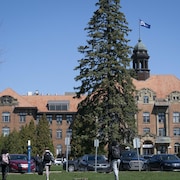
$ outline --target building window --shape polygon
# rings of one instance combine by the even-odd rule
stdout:
[[[171,97],[173,98],[172,99],[175,101],[179,101],[179,95],[175,95]]]
[[[4,96],[0,98],[1,100],[1,104],[6,105],[10,105],[12,102],[12,97],[10,96]]]
[[[3,136],[8,136],[10,132],[10,128],[8,127],[4,127],[3,129],[2,127],[2,132]]]
[[[56,132],[56,136],[58,139],[62,139],[62,129],[58,129]]]
[[[180,128],[174,128],[173,130],[174,136],[180,136]]]
[[[36,123],[37,125],[42,117],[42,115],[37,115],[36,118]]]
[[[175,154],[179,154],[180,152],[180,143],[175,143],[174,146],[174,152]]]
[[[3,112],[2,115],[2,121],[5,122],[10,122],[10,112]]]
[[[145,103],[149,103],[149,97],[148,96],[144,96],[143,101]]]
[[[135,100],[138,101],[139,101],[139,96],[135,96]]]
[[[163,128],[159,128],[159,136],[165,136],[165,129]]]
[[[57,124],[62,124],[62,115],[56,115],[56,120]]]
[[[36,118],[37,122],[38,121],[42,118],[42,115],[37,115]]]
[[[144,134],[149,133],[150,133],[150,128],[143,128],[143,132]]]
[[[143,115],[143,122],[146,123],[150,123],[150,113],[148,112],[144,112]]]
[[[159,136],[165,136],[165,129],[163,128],[159,128]]]
[[[50,136],[52,139],[52,129],[49,129]]]
[[[163,113],[158,113],[158,117],[159,123],[164,123],[165,121],[165,113],[161,112]]]
[[[71,124],[73,119],[72,120],[72,115],[66,115],[66,120],[68,124]]]
[[[180,123],[180,113],[178,112],[174,112],[173,115],[173,123]]]
[[[62,145],[60,144],[59,143],[56,147],[56,154],[57,156],[61,156],[62,154]]]
[[[71,137],[72,135],[72,129],[67,129],[66,131],[66,135],[67,137]]]
[[[48,110],[53,111],[68,111],[69,109],[69,101],[48,101]]]
[[[26,122],[26,113],[19,113],[19,122],[22,123]]]
[[[52,125],[52,115],[46,115],[46,118],[50,125],[51,123]]]

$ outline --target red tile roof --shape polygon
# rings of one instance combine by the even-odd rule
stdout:
[[[77,107],[79,102],[82,101],[83,98],[77,99],[78,98],[74,98],[73,99],[74,95],[33,95],[31,96],[24,96],[25,99],[32,104],[32,105],[37,106],[38,110],[38,111],[43,112],[47,112],[48,109],[47,108],[48,101],[68,101],[70,102],[70,106],[68,112],[77,112]]]
[[[6,96],[10,96],[14,98],[15,100],[16,98],[19,104],[18,107],[35,107],[33,105],[29,103],[25,98],[24,100],[24,97],[20,95],[10,88],[5,89],[4,91],[0,92],[0,97],[8,95]]]
[[[74,95],[22,95],[22,96],[18,94],[10,88],[8,88],[1,92],[0,93],[0,97],[4,95],[9,95],[18,100],[19,104],[19,107],[37,107],[39,112],[46,112],[47,110],[47,105],[49,100],[58,101],[65,100],[70,102],[70,108],[68,112],[76,112],[77,110],[78,103],[83,100],[85,96],[79,99],[75,98],[74,97],[73,99]],[[133,78],[133,82],[137,90],[143,89],[144,88],[148,88],[152,90],[156,93],[158,99],[159,98],[166,98],[170,93],[174,91],[179,91],[180,93],[180,80],[176,77],[172,75],[151,75],[147,80],[143,81],[139,81]]]
[[[158,99],[159,98],[166,98],[170,93],[174,91],[179,91],[180,93],[180,79],[179,79],[173,75],[151,75],[147,80],[143,81],[139,81],[135,79],[133,79],[133,83],[136,87],[137,91],[138,90],[145,88],[148,88],[152,90],[156,93]]]
[[[82,100],[85,96],[81,98],[74,98],[73,99],[74,95],[22,95],[22,96],[18,94],[10,88],[8,88],[6,89],[0,93],[0,97],[6,95],[11,96],[16,99],[17,99],[19,103],[18,107],[37,107],[39,112],[47,112],[47,107],[48,101],[52,101],[50,100],[57,101],[65,101],[65,100],[70,102],[70,106],[68,112],[76,112],[77,110],[78,103]]]

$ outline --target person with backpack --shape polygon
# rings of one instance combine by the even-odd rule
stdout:
[[[120,159],[121,153],[120,146],[119,146],[117,141],[113,141],[112,144],[109,144],[108,155],[108,161],[111,162],[111,166],[114,173],[115,179],[115,180],[119,180],[119,171],[120,161],[121,163]]]
[[[6,180],[7,173],[9,164],[9,160],[10,160],[8,151],[6,149],[2,149],[1,154],[1,161],[2,175],[2,180]]]
[[[49,180],[49,174],[50,168],[51,166],[54,161],[54,157],[52,153],[48,147],[46,147],[42,157],[42,159],[46,172],[46,180]]]

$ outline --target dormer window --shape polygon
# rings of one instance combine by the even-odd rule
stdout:
[[[168,98],[170,102],[171,101],[175,101],[179,102],[180,100],[180,92],[176,91],[175,91],[171,93]]]
[[[17,105],[18,103],[17,99],[15,99],[11,96],[5,95],[1,97],[0,98],[0,106],[4,106]]]
[[[12,102],[12,97],[10,96],[2,96],[1,99],[1,104],[5,105],[13,103]]]
[[[149,104],[149,103],[153,104],[155,99],[156,99],[156,95],[154,91],[150,89],[146,88],[142,88],[144,89],[139,90],[136,95],[136,101],[137,99],[139,103]],[[138,96],[138,100],[137,98]]]
[[[174,95],[173,98],[174,101],[178,101],[179,100],[179,96]]]
[[[69,101],[48,101],[48,110],[51,111],[68,111],[69,109]]]
[[[143,101],[145,103],[149,103],[149,97],[148,96],[144,96]]]

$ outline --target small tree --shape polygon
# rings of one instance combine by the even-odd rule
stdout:
[[[19,132],[19,137],[21,141],[21,145],[22,151],[23,154],[27,154],[27,146],[28,144],[27,143],[29,139],[29,132],[30,134],[27,123],[25,126],[22,126],[20,131]]]
[[[36,136],[37,138],[36,133],[36,127],[34,121],[35,120],[31,120],[28,127],[28,134],[27,141],[30,140],[31,142],[32,155],[35,156],[37,154],[36,141]]]
[[[44,114],[41,119],[40,119],[36,129],[36,136],[37,134],[36,143],[37,153],[40,154],[42,154],[44,151],[45,147],[49,147],[52,153],[53,152],[54,152],[53,144],[50,134],[49,125],[47,120],[45,114]]]
[[[9,153],[22,153],[24,152],[23,149],[22,141],[20,137],[19,132],[18,133],[15,129],[7,136],[3,137],[4,141],[4,148],[8,149]]]

